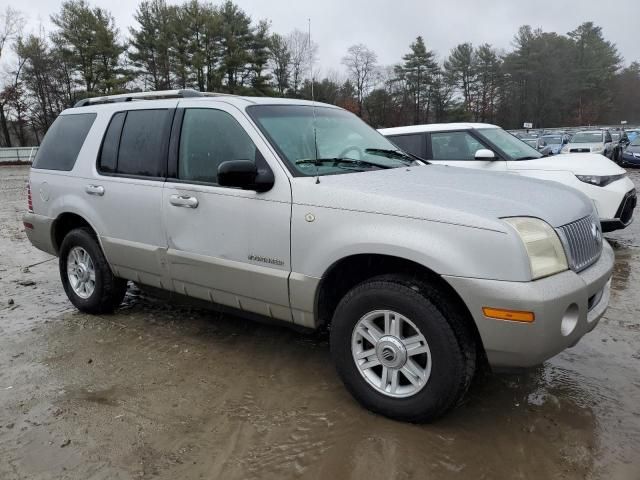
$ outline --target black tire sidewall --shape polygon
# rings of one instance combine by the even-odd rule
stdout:
[[[103,292],[105,288],[105,284],[108,280],[104,275],[112,275],[111,271],[104,272],[104,265],[106,265],[106,260],[95,237],[85,229],[74,229],[65,236],[60,249],[59,265],[61,280],[65,291],[69,299],[79,310],[90,312],[97,311],[101,309],[103,302]],[[86,299],[79,296],[75,293],[69,282],[67,271],[67,261],[70,251],[76,246],[84,249],[90,256],[94,266],[95,272],[95,288],[91,295]]]
[[[428,298],[407,286],[389,282],[372,282],[357,287],[344,298],[337,308],[331,327],[331,351],[338,373],[353,396],[369,409],[393,418],[411,421],[427,421],[437,418],[456,402],[465,367],[463,354],[457,341],[454,332],[443,315]],[[375,390],[361,374],[352,357],[351,344],[353,330],[358,320],[371,311],[388,309],[402,314],[416,325],[427,341],[431,354],[432,366],[430,376],[426,385],[412,397],[396,398],[387,396]]]

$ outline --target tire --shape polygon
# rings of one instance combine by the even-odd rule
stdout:
[[[429,422],[437,419],[461,402],[474,376],[477,356],[475,338],[466,321],[466,309],[457,301],[430,284],[409,277],[384,275],[367,280],[350,290],[339,303],[334,314],[330,334],[331,353],[339,375],[348,390],[365,407],[375,412],[394,419],[417,423]],[[387,324],[375,316],[387,311],[393,312],[388,316],[407,320],[400,320],[403,330],[398,337],[402,344],[407,337],[416,338],[414,329],[422,335],[427,345],[427,353],[411,356],[405,348],[405,357],[411,359],[414,372],[417,365],[424,374],[425,381],[416,386],[404,372],[409,365],[409,360],[400,368],[390,363],[403,360],[402,350],[392,338],[386,344],[383,336],[375,346],[376,355],[366,356],[363,366],[358,367],[356,356],[371,352],[374,344],[361,335],[361,326],[372,323]],[[367,362],[383,364],[362,372]],[[388,363],[384,392],[380,389],[385,375],[384,363]],[[386,329],[378,328],[383,333],[387,333]],[[367,334],[373,333],[365,327]]]
[[[127,281],[114,276],[92,230],[88,228],[78,228],[71,231],[65,236],[60,248],[59,265],[61,280],[65,291],[72,304],[80,311],[93,314],[112,313],[121,303],[127,290]],[[91,276],[91,266],[94,270]],[[82,285],[86,286],[83,290]]]

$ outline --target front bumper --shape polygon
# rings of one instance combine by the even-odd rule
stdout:
[[[445,278],[464,300],[476,323],[490,365],[494,367],[528,367],[537,365],[578,342],[582,336],[594,329],[608,306],[610,281],[614,260],[613,249],[604,240],[602,254],[597,262],[580,273],[567,271],[532,282],[514,282],[445,276]],[[484,306],[499,308],[535,312],[535,322],[524,323],[486,318],[481,311]],[[566,328],[574,324],[573,328]]]
[[[633,216],[637,202],[637,197],[635,188],[629,191],[623,198],[617,210],[614,218],[610,219],[601,219],[602,232],[609,232],[620,229],[626,228],[633,220]]]

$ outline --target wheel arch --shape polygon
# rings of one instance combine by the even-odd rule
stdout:
[[[102,245],[96,229],[91,222],[81,215],[70,211],[65,211],[57,216],[52,225],[52,241],[56,254],[59,255],[61,245],[64,238],[72,229],[86,227],[92,231],[102,250]]]
[[[416,278],[433,285],[454,300],[464,314],[466,324],[473,336],[479,351],[484,357],[484,347],[479,332],[472,315],[463,299],[453,287],[440,275],[430,268],[417,262],[400,257],[381,254],[362,253],[347,256],[335,261],[325,272],[319,281],[314,300],[314,312],[317,324],[329,326],[336,308],[341,298],[351,289],[367,279],[386,274],[398,274]]]

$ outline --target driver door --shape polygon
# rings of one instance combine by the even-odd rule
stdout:
[[[428,136],[428,147],[430,150],[429,162],[436,164],[440,164],[468,168],[472,168],[493,171],[506,171],[506,162],[498,157],[494,160],[476,160],[475,154],[478,150],[485,149],[492,150],[485,145],[469,131],[459,130],[460,131],[438,132],[431,132]]]
[[[169,175],[163,188],[162,211],[168,248],[167,258],[173,289],[179,293],[287,321],[292,321],[288,293],[288,278],[290,271],[290,239],[291,195],[290,184],[268,148],[244,116],[225,103],[184,101],[179,106],[174,122],[170,148]],[[274,173],[275,183],[271,190],[263,192],[220,186],[217,181],[217,167],[227,160],[245,160],[258,163],[265,162]]]

